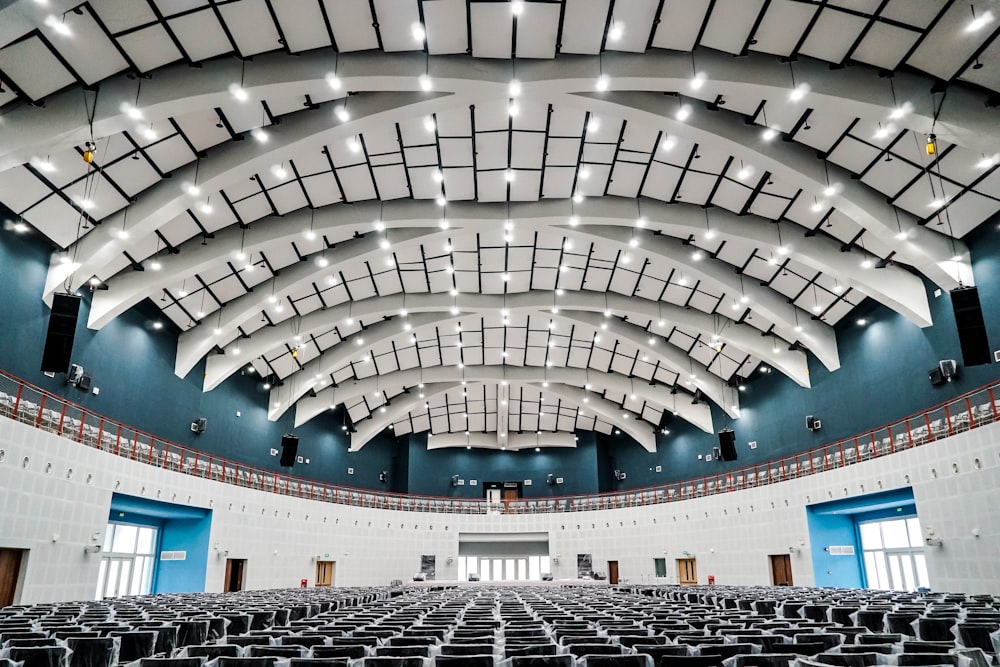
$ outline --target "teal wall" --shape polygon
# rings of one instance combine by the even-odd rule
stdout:
[[[523,481],[531,478],[533,484],[523,487],[523,497],[536,498],[578,494],[590,494],[599,492],[597,446],[594,432],[578,433],[578,442],[576,448],[542,448],[538,453],[532,448],[520,451],[492,451],[480,449],[426,449],[426,435],[413,436],[409,454],[409,493],[421,495],[444,495],[453,497],[484,498],[483,482]],[[549,472],[565,480],[562,485],[549,485],[546,480]],[[464,486],[451,486],[451,477],[456,474],[467,481]],[[467,484],[472,479],[479,481],[477,487]]]
[[[154,526],[159,530],[156,563],[153,576],[152,593],[204,592],[211,526],[212,510],[162,502],[116,493],[112,498],[109,516],[109,521]],[[186,550],[186,559],[182,561],[159,561],[159,552]]]
[[[822,587],[864,588],[866,584],[859,533],[857,528],[858,522],[887,518],[902,518],[917,515],[912,488],[900,489],[810,505],[806,508],[815,586]],[[829,545],[854,546],[855,556],[831,556],[828,550]]]
[[[148,300],[119,317],[97,332],[86,327],[91,297],[89,289],[80,289],[83,297],[72,356],[73,362],[82,365],[100,391],[98,397],[67,385],[63,374],[50,379],[38,371],[49,312],[41,297],[51,248],[36,237],[0,230],[0,277],[9,287],[0,291],[0,369],[100,414],[168,440],[226,458],[270,470],[280,470],[277,457],[270,456],[269,449],[280,448],[281,435],[292,432],[299,436],[299,454],[312,460],[309,466],[299,465],[286,471],[314,479],[368,488],[385,487],[378,482],[379,471],[389,469],[398,444],[391,436],[380,436],[364,447],[363,453],[349,453],[349,440],[341,430],[342,416],[339,411],[328,413],[295,430],[291,410],[277,422],[267,421],[267,395],[256,376],[236,374],[210,393],[201,391],[204,360],[183,379],[173,373],[178,332],[167,320],[162,330],[152,329],[151,322],[160,318],[158,309]],[[190,432],[190,423],[200,417],[208,417],[208,430],[199,436]],[[354,467],[355,475],[346,475],[347,467]]]
[[[294,431],[300,438],[299,453],[313,462],[288,471],[304,477],[363,488],[428,495],[482,496],[481,487],[450,487],[451,475],[486,481],[534,480],[525,495],[540,496],[622,490],[709,475],[798,452],[903,417],[1000,377],[1000,364],[964,369],[956,382],[932,388],[926,374],[940,359],[961,357],[949,295],[933,296],[934,287],[927,286],[935,325],[924,330],[869,299],[836,327],[842,367],[832,374],[810,357],[811,390],[802,388],[778,373],[755,375],[741,397],[742,417],[735,421],[714,410],[716,430],[728,425],[736,431],[739,460],[733,463],[699,462],[696,455],[710,453],[718,439],[675,419],[670,425],[670,435],[658,435],[657,452],[650,454],[626,436],[581,433],[577,449],[546,448],[539,452],[491,452],[480,450],[427,450],[424,434],[396,439],[384,433],[355,454],[350,452],[339,409],[323,415]],[[212,392],[202,393],[203,362],[183,379],[173,374],[177,332],[170,324],[157,332],[150,325],[159,312],[153,303],[144,302],[96,332],[86,328],[90,294],[85,292],[73,358],[91,373],[101,395],[84,394],[65,384],[62,375],[50,380],[38,371],[48,312],[41,299],[51,246],[36,234],[21,235],[4,230],[0,232],[0,277],[9,288],[0,292],[0,368],[95,411],[173,441],[265,469],[279,470],[277,458],[268,454],[293,427],[291,412],[275,423],[266,419],[266,396],[257,377],[234,375]],[[1000,348],[1000,238],[995,223],[987,223],[968,239],[992,348]],[[208,417],[208,431],[199,437],[189,432],[190,422],[199,417]],[[807,432],[803,421],[809,413],[823,419],[822,431]],[[565,478],[565,485],[552,487],[543,482],[550,471]],[[612,474],[616,468],[628,473],[621,483]],[[859,316],[872,322],[863,328],[854,323]],[[387,483],[379,482],[380,471],[389,471]],[[760,443],[755,451],[746,446],[751,439]]]

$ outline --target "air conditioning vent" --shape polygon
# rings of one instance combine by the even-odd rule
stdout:
[[[855,556],[855,549],[853,545],[831,545],[828,549],[829,554],[832,556]]]
[[[160,556],[161,561],[186,561],[186,551],[180,550],[182,551],[161,551]]]

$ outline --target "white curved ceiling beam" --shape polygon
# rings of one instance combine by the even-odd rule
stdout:
[[[626,411],[631,403],[638,409],[645,400],[690,422],[707,433],[714,432],[710,407],[705,402],[692,403],[689,395],[683,392],[674,395],[665,387],[632,382],[620,375],[591,373],[584,369],[560,367],[468,366],[458,372],[452,365],[404,370],[365,378],[354,382],[324,389],[313,396],[303,398],[295,403],[295,427],[299,426],[334,406],[377,391],[395,396],[406,388],[416,387],[420,384],[450,382],[460,375],[468,382],[509,382],[525,384],[549,383],[549,387],[544,388],[545,393],[557,393],[579,405],[584,404],[583,398],[591,399],[586,404],[589,408],[598,394],[593,387],[609,389],[626,396]],[[622,419],[623,409],[606,399],[601,399],[612,406],[599,412],[605,420],[620,427],[626,422],[635,425],[642,419]],[[639,433],[645,431],[652,441],[653,429],[646,421],[646,426],[639,427]],[[271,402],[279,400],[279,391],[282,387],[272,389]],[[634,402],[627,398],[633,393],[638,397]]]
[[[591,241],[611,243],[622,247],[629,253],[682,266],[686,274],[737,299],[741,295],[750,298],[745,307],[758,312],[775,324],[775,331],[784,339],[802,341],[830,371],[840,368],[838,346],[832,326],[811,318],[804,310],[799,318],[799,309],[776,291],[762,286],[754,279],[745,280],[733,271],[731,265],[705,259],[696,261],[691,258],[692,253],[675,240],[656,235],[646,230],[604,226],[594,226],[583,228],[566,226],[560,230],[568,236]],[[629,247],[632,238],[640,241],[637,247]]]
[[[887,202],[884,195],[853,179],[847,171],[827,161],[817,159],[814,151],[806,146],[780,140],[764,141],[759,127],[747,125],[728,112],[695,111],[683,123],[663,113],[667,110],[663,95],[651,93],[602,93],[586,93],[559,96],[558,101],[577,108],[628,120],[666,128],[668,132],[717,147],[738,156],[743,156],[758,168],[769,172],[812,193],[822,193],[827,186],[827,167],[831,175],[830,183],[837,183],[837,193],[828,199],[839,210],[891,247],[899,248],[897,257],[919,269],[922,273],[941,287],[949,290],[959,286],[959,277],[952,256],[969,254],[964,243],[917,224],[910,215],[901,213],[899,227],[896,223],[896,209]],[[905,240],[898,238],[901,230],[908,236]]]
[[[688,91],[694,66],[708,77],[702,89],[707,96],[748,94],[784,103],[792,87],[788,65],[771,56],[753,53],[741,58],[709,50],[697,50],[693,64],[691,53],[652,51],[643,54],[607,53],[599,57],[561,55],[555,60],[519,61],[518,74],[524,93],[590,91],[600,71],[610,77],[610,90]],[[229,85],[244,79],[243,87],[253,100],[279,95],[310,95],[323,100],[331,94],[325,77],[334,71],[329,50],[318,50],[294,55],[275,52],[256,55],[243,72],[240,60],[230,57],[202,63],[198,70],[181,63],[159,68],[142,86],[138,105],[148,120],[163,119],[197,108],[211,108],[230,101]],[[336,68],[344,91],[417,91],[424,68],[433,76],[435,90],[455,91],[482,83],[506,83],[510,77],[509,62],[450,56],[427,58],[422,53],[339,53]],[[9,131],[0,124],[0,171],[28,161],[34,155],[81,143],[92,137],[84,101],[76,88],[47,97],[44,111],[24,106],[7,113]],[[851,118],[887,119],[896,106],[889,85],[876,68],[857,66],[832,71],[827,63],[803,59],[794,64],[798,83],[806,82],[812,88],[804,104],[834,108]],[[941,140],[988,152],[1000,151],[1000,137],[994,115],[982,105],[982,94],[954,85],[933,129]],[[107,136],[132,129],[136,121],[120,108],[123,101],[135,103],[137,82],[122,74],[103,80],[94,111],[93,136]],[[935,112],[927,90],[935,83],[927,77],[895,72],[896,99],[911,105],[911,111],[894,122],[916,132],[929,133]],[[0,33],[9,26],[0,21]]]
[[[617,318],[605,318],[598,313],[562,310],[557,314],[534,311],[538,316],[562,322],[566,325],[584,324],[602,332],[605,325],[609,336],[630,342],[640,350],[659,359],[665,367],[685,377],[694,376],[692,383],[732,418],[739,417],[738,396],[726,396],[723,387],[724,379],[714,375],[701,363],[689,357],[677,347],[665,342],[659,347],[649,344],[650,334],[643,329]],[[312,331],[324,331],[347,316],[350,310],[343,305],[313,314],[318,316],[307,322],[308,316],[295,326],[291,324],[281,328],[281,335],[271,335],[265,343],[254,346],[254,335],[247,341],[235,341],[225,348],[225,354],[209,356],[206,364],[205,391],[212,390],[244,364],[243,359],[257,357],[278,345],[294,343],[294,331],[304,338]],[[411,337],[428,328],[449,326],[471,315],[496,314],[496,304],[468,308],[458,314],[442,317],[442,313],[454,301],[451,296],[435,294],[407,300],[409,331],[402,331],[399,319],[384,320],[370,326],[364,333],[365,350],[397,338]],[[301,369],[283,378],[298,377],[298,381],[289,381],[274,390],[268,417],[275,421],[292,405],[308,393],[322,388],[331,374],[343,368],[358,356],[358,349],[345,340],[304,364]],[[383,297],[366,300],[398,303],[398,299]],[[399,309],[383,310],[379,315],[390,316],[398,313]],[[240,354],[233,354],[238,347]]]
[[[424,404],[434,398],[462,386],[460,383],[444,383],[425,384],[421,391],[425,398],[414,398],[409,394],[397,395],[391,399],[391,405],[385,406],[385,412],[379,411],[355,425],[356,431],[351,434],[350,452],[358,451],[373,438],[393,424],[415,410],[423,411]],[[617,421],[604,419],[635,438],[634,431],[642,435],[645,429],[640,427],[632,428],[636,421],[621,419],[622,410],[618,405],[591,392],[575,387],[564,385],[555,385],[550,382],[544,388],[540,383],[508,382],[506,386],[523,386],[538,390],[543,394],[555,395],[569,401],[571,407],[575,407],[582,412],[589,410],[603,418],[606,413],[618,417]],[[505,446],[508,439],[507,422],[501,422],[498,418],[495,446]],[[652,450],[638,438],[635,439],[651,452],[655,452],[655,429],[653,429]],[[582,398],[588,398],[588,403],[582,403]],[[471,384],[481,384],[476,379]]]
[[[172,281],[186,279],[227,259],[239,244],[249,253],[260,251],[275,242],[294,242],[310,223],[317,236],[338,239],[371,232],[380,218],[393,239],[397,239],[397,228],[436,228],[441,210],[432,202],[406,200],[381,206],[371,202],[298,211],[281,218],[268,218],[244,231],[234,227],[220,231],[208,245],[191,242],[181,245],[181,254],[165,259]],[[921,327],[932,324],[927,296],[921,279],[895,264],[879,270],[858,270],[854,255],[840,252],[840,242],[823,234],[785,239],[784,246],[794,253],[796,260],[817,270],[842,277],[849,286],[899,312]],[[563,224],[571,211],[566,201],[544,201],[512,204],[508,213],[507,208],[458,202],[449,206],[449,218],[458,229],[479,223],[512,219],[519,228],[538,229]],[[679,238],[705,233],[707,212],[694,205],[644,200],[641,205],[642,214],[650,227]],[[775,253],[780,245],[774,223],[753,215],[739,216],[715,207],[707,213],[709,225],[721,240],[748,240]],[[635,227],[636,202],[612,197],[586,199],[576,212],[583,231],[593,224]],[[221,339],[203,326],[181,333],[175,371],[182,378]],[[164,287],[153,273],[128,273],[114,277],[107,282],[117,293],[120,282],[140,281],[148,298]],[[105,291],[98,292],[96,299],[103,302]],[[130,298],[140,299],[141,291]]]
[[[553,316],[567,312],[569,317],[577,317],[577,311],[603,314],[608,309],[616,316],[628,316],[678,324],[708,337],[717,336],[721,342],[765,361],[804,387],[809,387],[809,374],[805,352],[781,349],[788,344],[780,339],[773,340],[747,325],[739,325],[725,318],[666,304],[609,293],[607,297],[595,292],[570,292],[559,298],[559,310]],[[551,313],[553,302],[549,292],[533,291],[508,295],[459,295],[455,298],[445,294],[408,295],[406,299],[400,294],[354,302],[349,312],[356,319],[365,319],[398,313],[405,307],[409,313],[443,312],[442,304],[454,306],[455,319],[462,313],[468,314],[480,312],[496,313],[502,310]],[[338,345],[306,363],[300,373],[304,378],[303,382],[287,383],[273,391],[269,407],[269,419],[276,420],[292,405],[319,383],[317,376],[331,373],[343,367],[349,359],[358,355],[358,349],[349,345]],[[707,374],[696,374],[703,392],[710,377],[721,385],[723,380]],[[401,330],[381,329],[375,335],[399,335]],[[656,336],[655,328],[649,335]],[[231,353],[235,343],[228,347]]]
[[[426,115],[469,100],[430,93],[374,93],[351,98],[351,119],[345,122],[332,120],[330,113],[324,110],[304,110],[278,125],[269,126],[267,142],[248,140],[225,143],[213,149],[208,157],[189,163],[175,171],[171,179],[163,179],[142,193],[135,203],[102,220],[103,229],[89,234],[73,245],[70,253],[76,265],[71,284],[74,290],[95,275],[104,278],[103,269],[109,262],[141,243],[144,237],[190,209],[210,195],[239,179],[265,171],[294,149],[318,150],[318,146],[347,139],[365,131],[370,131],[417,116]],[[46,298],[62,285],[62,276],[51,272],[46,284]],[[195,197],[183,191],[182,183],[196,183],[203,194]],[[127,231],[127,239],[100,231]],[[102,327],[92,314],[90,327]]]
[[[222,341],[229,340],[242,323],[262,310],[261,293],[266,293],[280,300],[300,284],[317,279],[320,268],[311,262],[302,262],[283,268],[280,273],[254,287],[258,292],[248,292],[226,303],[217,316],[213,316],[216,325],[212,329],[203,324],[179,336],[175,372],[182,377],[195,366],[201,358]],[[325,255],[331,266],[353,259],[372,260],[384,256],[386,251],[381,248],[380,240],[372,235],[339,244],[335,248],[326,251]],[[439,230],[396,230],[397,244],[402,245],[432,240],[445,236],[447,232]],[[329,276],[330,268],[321,270]],[[101,312],[109,313],[111,309],[105,308]]]
[[[575,433],[546,431],[540,434],[532,433],[508,433],[506,447],[500,448],[515,451],[531,448],[572,448],[577,446]],[[452,433],[428,434],[426,445],[428,450],[461,447],[496,449],[496,441],[493,434],[474,432],[469,434],[459,433]]]

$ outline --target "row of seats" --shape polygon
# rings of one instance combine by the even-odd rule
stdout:
[[[889,665],[900,667],[989,667],[996,664],[1000,633],[1000,601],[991,596],[893,593],[851,590],[754,587],[623,586],[602,588],[565,586],[504,588],[485,585],[478,587],[334,589],[300,589],[227,594],[141,596],[96,602],[12,607],[0,609],[0,658],[9,662],[1,667],[192,667],[430,667],[453,665],[476,667],[554,665],[558,667],[866,667]]]

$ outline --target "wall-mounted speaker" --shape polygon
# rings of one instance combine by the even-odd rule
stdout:
[[[726,429],[718,433],[720,445],[720,449],[723,461],[733,461],[737,460],[737,454],[735,444],[735,432],[730,429]]]
[[[54,294],[53,298],[41,363],[41,372],[47,372],[66,373],[69,368],[76,327],[81,300],[78,296],[71,294]]]
[[[963,357],[963,365],[967,367],[991,363],[991,352],[977,287],[966,287],[953,290],[951,296],[958,336]]]
[[[191,431],[196,434],[200,434],[206,431],[207,425],[207,418],[202,417],[198,419],[191,423]]]
[[[296,461],[299,440],[297,436],[291,435],[283,435],[281,442],[281,452],[279,465],[283,467],[290,467],[294,465]]]
[[[806,417],[806,426],[808,430],[812,431],[816,431],[822,429],[822,423],[820,419],[814,416],[810,415]]]

